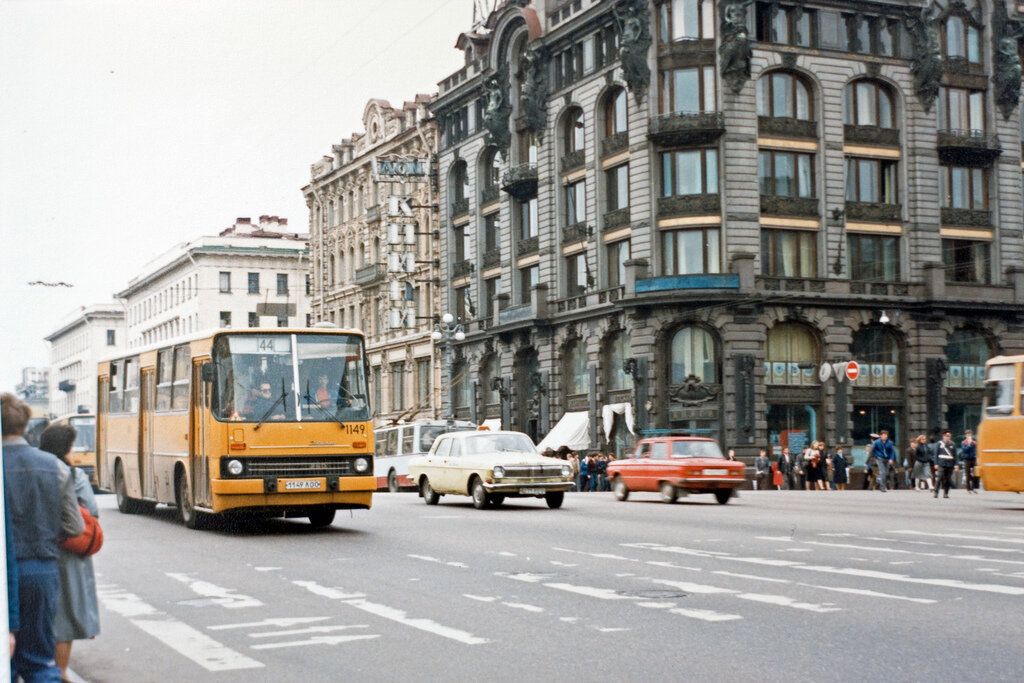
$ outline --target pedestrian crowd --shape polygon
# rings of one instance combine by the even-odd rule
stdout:
[[[91,554],[97,550],[102,539],[97,522],[98,510],[88,475],[65,462],[77,435],[73,426],[49,425],[40,436],[38,449],[24,439],[31,414],[30,408],[12,393],[0,394],[3,461],[9,633],[12,681],[20,679],[26,683],[67,681],[72,641],[93,638],[99,633],[99,612]]]
[[[608,463],[616,459],[614,454],[605,454],[598,450],[582,452],[563,446],[556,450],[549,448],[544,451],[543,455],[565,460],[570,464],[573,470],[574,486],[572,490],[586,492],[610,491],[610,484],[606,472]]]
[[[774,463],[763,448],[754,463],[754,490],[846,490],[852,460],[847,457],[841,444],[830,450],[823,441],[813,441],[796,454],[784,446]],[[977,458],[977,445],[971,430],[966,430],[965,438],[958,447],[953,441],[951,431],[945,430],[940,439],[930,441],[924,434],[912,439],[902,460],[904,486],[913,490],[929,490],[937,499],[940,489],[947,498],[957,472],[963,470],[963,482],[968,493],[977,493],[978,479],[974,474]],[[898,488],[900,470],[895,443],[891,441],[887,429],[872,435],[872,441],[866,445],[863,487],[885,492],[891,488]]]

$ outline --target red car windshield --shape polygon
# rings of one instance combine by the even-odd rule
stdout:
[[[672,441],[672,457],[724,458],[724,457],[717,443],[712,441]]]

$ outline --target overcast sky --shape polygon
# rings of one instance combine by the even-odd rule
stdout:
[[[309,166],[360,126],[366,100],[381,97],[397,105],[419,93],[435,93],[437,82],[461,66],[462,56],[453,46],[459,33],[471,27],[473,0],[150,0],[100,1],[0,0],[0,345],[0,390],[14,389],[23,366],[50,364],[46,337],[80,306],[109,301],[148,261],[180,242],[219,232],[240,216],[279,215],[298,231],[307,231],[309,217],[299,188],[309,182]],[[29,285],[35,281],[69,283],[73,287]]]

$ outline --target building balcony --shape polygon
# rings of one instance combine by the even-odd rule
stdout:
[[[588,309],[598,305],[612,303],[621,299],[624,294],[624,287],[620,286],[588,292],[580,292],[571,294],[565,298],[553,301],[552,305],[556,313],[566,313],[571,311]]]
[[[896,129],[873,126],[844,125],[844,141],[848,143],[870,146],[891,147],[900,147],[900,130]]]
[[[523,256],[533,254],[539,251],[539,236],[533,236],[519,240],[517,244],[516,255],[519,256]]]
[[[499,200],[500,188],[496,185],[487,185],[481,191],[481,205],[487,205]]]
[[[940,161],[952,164],[991,164],[1001,153],[1001,148],[997,135],[989,134],[982,130],[970,129],[940,129],[937,134],[937,148]]]
[[[724,119],[722,112],[675,112],[650,118],[648,133],[648,138],[656,144],[663,146],[673,146],[685,144],[703,144],[713,142],[725,132]]]
[[[464,198],[460,199],[455,199],[452,203],[451,215],[452,219],[459,218],[468,214],[469,212],[469,202],[468,198]]]
[[[628,132],[620,132],[604,138],[600,143],[600,156],[603,158],[616,154],[622,151],[627,150],[629,145]]]
[[[941,223],[944,225],[987,228],[992,227],[991,212],[986,210],[978,210],[942,207],[940,217]]]
[[[760,200],[761,215],[767,215],[793,217],[808,217],[815,218],[820,216],[818,198],[806,198],[769,195],[761,195]]]
[[[484,269],[500,265],[501,261],[501,252],[500,247],[495,247],[484,251],[482,258],[482,265]]]
[[[854,202],[846,201],[845,206],[845,217],[847,221],[862,221],[892,223],[900,222],[902,218],[902,206],[898,204],[863,202]]]
[[[561,231],[562,242],[565,244],[574,244],[582,242],[586,242],[589,238],[591,230],[585,223],[581,222],[575,224],[563,227]]]
[[[721,205],[720,194],[710,194],[682,195],[677,196],[661,197],[657,199],[657,218],[665,218],[683,216],[717,214],[721,213]]]
[[[459,260],[453,263],[452,268],[452,278],[456,279],[472,274],[474,267],[472,261],[468,259],[462,259],[464,260]]]
[[[602,217],[602,229],[606,231],[629,225],[630,223],[630,211],[629,207],[626,207],[605,213]]]
[[[758,134],[765,135],[780,136],[790,138],[811,138],[816,139],[818,135],[818,127],[817,122],[784,117],[772,117],[758,116]]]
[[[502,175],[502,189],[509,194],[519,200],[526,200],[536,196],[538,184],[538,171],[536,165],[527,163],[519,165],[511,168]]]
[[[386,275],[386,268],[384,264],[370,264],[356,269],[354,280],[356,285],[364,287],[383,281]]]
[[[561,173],[568,173],[584,167],[585,163],[585,150],[576,150],[567,153],[562,156],[560,163]]]
[[[910,292],[910,288],[908,284],[904,282],[870,281],[859,281],[851,280],[849,283],[849,290],[850,294],[863,294],[875,296],[896,297],[904,297],[908,296]]]

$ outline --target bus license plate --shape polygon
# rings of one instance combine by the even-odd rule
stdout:
[[[284,490],[288,491],[295,490],[321,490],[323,487],[323,480],[311,479],[309,480],[289,480],[284,482]]]
[[[530,487],[526,488],[520,488],[518,493],[525,495],[542,495],[546,493],[545,489],[541,487]]]

